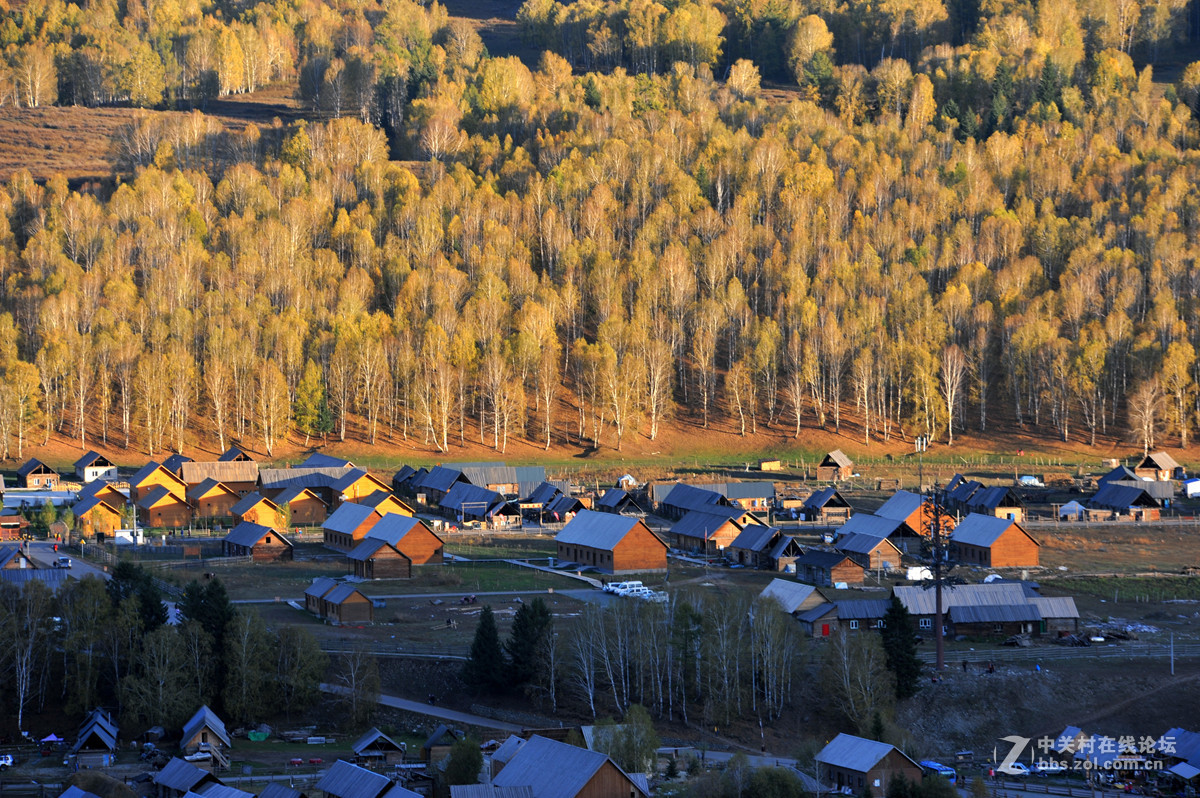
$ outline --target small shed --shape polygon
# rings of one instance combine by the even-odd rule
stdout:
[[[849,519],[852,509],[847,500],[832,486],[828,486],[810,495],[803,503],[801,507],[804,520],[821,523],[843,523]]]
[[[253,458],[243,449],[237,445],[233,445],[218,457],[218,462],[253,462]]]
[[[315,578],[305,592],[305,608],[314,614],[323,617],[324,615],[322,600],[331,590],[339,584],[336,580],[326,577]]]
[[[0,547],[0,570],[13,570],[38,569],[37,562],[27,556],[20,546],[16,544],[4,545]]]
[[[342,625],[350,624],[373,623],[373,602],[352,585],[346,584],[339,584],[322,597],[323,616],[332,623]]]
[[[773,579],[760,594],[760,598],[775,600],[786,613],[793,615],[806,611],[824,602],[824,598],[814,586],[783,579]]]
[[[610,488],[596,503],[594,509],[601,512],[632,515],[645,516],[646,512],[634,498],[625,490],[621,488]]]
[[[407,579],[411,577],[412,561],[389,542],[382,539],[367,537],[346,555],[355,578],[368,580],[381,579]]]
[[[423,761],[430,764],[435,763],[448,756],[454,743],[463,738],[464,733],[444,724],[439,724],[421,747],[421,756]]]
[[[76,740],[70,751],[75,757],[79,767],[107,767],[114,763],[114,754],[118,746],[118,727],[109,714],[98,708],[90,712],[78,732]]]
[[[34,488],[46,490],[54,490],[58,488],[60,481],[59,473],[38,459],[32,458],[17,469],[18,487],[27,488]]]
[[[1077,521],[1084,517],[1086,511],[1083,505],[1079,501],[1072,500],[1062,505],[1059,509],[1057,515],[1060,520]]]
[[[864,580],[864,568],[844,552],[828,551],[810,549],[794,559],[797,580],[819,586],[830,586],[840,583],[851,585],[862,585]]]
[[[1182,466],[1170,455],[1164,451],[1147,454],[1134,469],[1135,475],[1140,478],[1156,481],[1162,481],[1185,478],[1185,472]]]
[[[776,541],[768,556],[769,567],[776,571],[789,572],[795,572],[795,560],[803,554],[803,549],[794,536],[781,535]]]
[[[826,454],[817,467],[817,479],[821,481],[838,481],[851,478],[854,472],[853,463],[847,455],[839,449]]]
[[[744,528],[740,534],[726,547],[726,555],[731,562],[753,568],[767,568],[771,566],[769,555],[780,532],[778,528],[757,524],[751,524]]]
[[[739,508],[724,508],[713,506],[712,511],[696,510],[689,511],[672,526],[669,533],[677,548],[697,552],[715,555],[728,546],[741,534],[744,527],[739,521],[745,513]]]
[[[152,779],[155,791],[156,798],[180,798],[190,792],[201,791],[208,785],[221,785],[220,780],[211,773],[183,759],[177,757],[170,760]]]
[[[225,557],[250,556],[254,562],[292,561],[294,554],[293,544],[285,536],[275,529],[248,521],[243,521],[233,528],[223,540]]]
[[[761,459],[759,462],[759,470],[765,472],[777,472],[782,470],[782,462],[777,459]]]
[[[208,706],[204,705],[198,710],[184,726],[179,746],[181,750],[188,754],[194,753],[201,750],[210,750],[216,748],[231,748],[231,742],[224,723]]]
[[[377,728],[372,727],[352,745],[352,749],[358,761],[363,763],[383,765],[403,764],[406,751],[406,745],[396,742]]]

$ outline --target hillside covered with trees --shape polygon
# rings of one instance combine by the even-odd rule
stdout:
[[[850,431],[863,443],[995,428],[996,418],[1059,441],[1113,436],[1151,447],[1165,436],[1186,446],[1200,410],[1198,222],[1200,62],[1181,69],[1174,85],[1154,82],[1153,62],[1176,55],[1191,32],[1188,7],[1177,0],[780,2],[526,1],[517,18],[543,54],[535,69],[513,56],[490,57],[473,27],[436,3],[294,0],[269,3],[33,0],[6,8],[0,0],[0,105],[129,104],[148,108],[116,137],[120,175],[110,191],[79,193],[60,178],[40,183],[21,173],[0,189],[0,433],[5,458],[54,434],[157,453],[206,441],[257,439],[268,453],[289,436],[406,440],[446,453],[469,439],[504,452],[511,439],[620,448],[635,437],[654,440],[667,421],[800,433],[807,426]],[[229,132],[203,113],[207,101],[281,82],[292,85],[312,119]],[[763,78],[793,85],[791,99],[766,98]]]

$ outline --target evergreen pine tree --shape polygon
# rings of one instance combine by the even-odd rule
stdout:
[[[890,605],[884,617],[884,627],[881,635],[888,668],[895,677],[896,698],[903,699],[910,697],[916,693],[919,685],[921,664],[917,656],[916,646],[917,642],[910,614],[898,598],[893,595]]]
[[[552,616],[543,599],[537,596],[531,603],[521,605],[515,615],[510,635],[504,646],[508,664],[509,684],[513,686],[523,685],[536,679],[544,668],[544,649],[543,642],[547,634],[551,633]]]
[[[470,689],[484,692],[497,690],[503,683],[505,668],[505,661],[493,612],[489,605],[485,605],[482,610],[471,647],[468,659],[463,668],[462,677]]]

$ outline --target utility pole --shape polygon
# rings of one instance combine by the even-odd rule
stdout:
[[[931,539],[931,547],[933,586],[935,593],[935,606],[934,631],[936,651],[936,672],[942,672],[945,668],[943,587],[946,580],[947,562],[947,553],[943,536],[943,518],[945,514],[943,499],[938,487],[935,485],[930,487],[923,504],[928,516],[928,528]],[[928,436],[918,436],[915,441],[919,459],[919,476],[922,493],[925,487],[923,479],[923,454],[928,445],[929,440]]]

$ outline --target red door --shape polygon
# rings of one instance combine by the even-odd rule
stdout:
[[[822,624],[822,636],[829,636],[830,630],[829,624],[825,623],[827,624]]]

